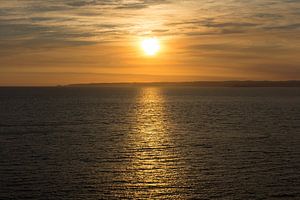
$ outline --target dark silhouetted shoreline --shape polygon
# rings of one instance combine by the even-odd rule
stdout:
[[[142,83],[138,82],[126,83],[100,83],[78,84],[73,84],[67,85],[64,87],[92,87],[113,86],[187,86],[208,87],[300,87],[300,81],[296,80],[292,80],[290,81],[206,81],[184,82],[152,82]]]

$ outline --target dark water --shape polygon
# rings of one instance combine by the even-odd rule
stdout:
[[[185,87],[117,87],[113,88],[0,88],[0,199],[120,199],[237,199],[300,199],[300,88],[207,88]]]

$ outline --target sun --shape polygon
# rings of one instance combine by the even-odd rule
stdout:
[[[145,54],[149,56],[153,56],[157,54],[157,53],[160,49],[160,44],[158,39],[156,38],[148,38],[141,41],[141,46],[145,53]]]

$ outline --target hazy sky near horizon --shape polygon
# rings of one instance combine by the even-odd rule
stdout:
[[[178,0],[1,0],[0,5],[0,85],[49,85],[75,83],[100,82],[157,81],[221,80],[267,80],[283,80],[300,79],[300,0],[294,0]],[[148,37],[157,37],[161,44],[161,50],[155,57],[146,57],[140,47],[140,40]]]

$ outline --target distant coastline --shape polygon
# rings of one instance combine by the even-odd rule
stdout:
[[[73,84],[62,86],[59,87],[88,87],[119,86],[187,86],[208,87],[300,87],[300,80],[292,80],[290,81],[205,81],[183,82],[149,82],[141,83],[143,82],[121,83],[99,83],[77,84]]]

